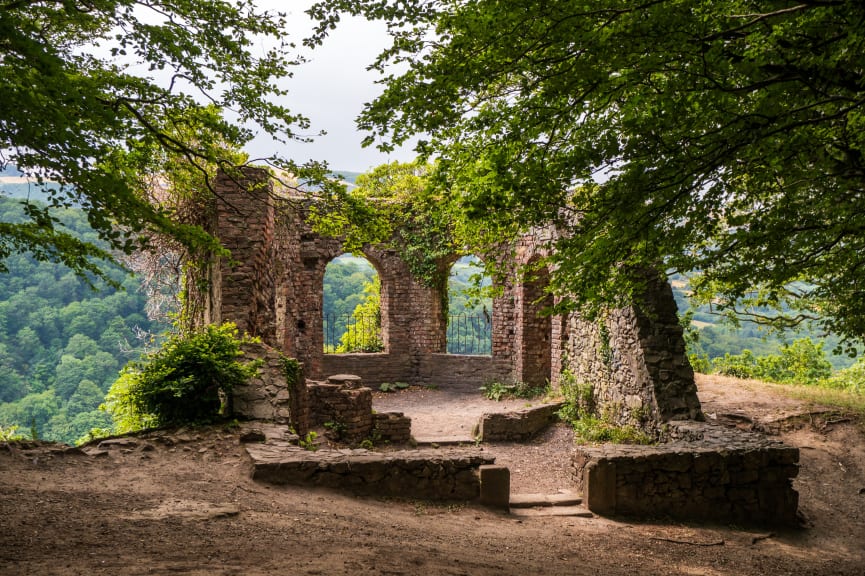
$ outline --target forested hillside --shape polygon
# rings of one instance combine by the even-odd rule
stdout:
[[[110,426],[110,418],[96,409],[124,363],[141,352],[138,334],[163,331],[164,327],[152,324],[144,312],[145,298],[138,290],[138,281],[118,269],[111,270],[110,276],[122,284],[124,290],[116,290],[100,283],[95,291],[63,266],[36,261],[28,255],[12,254],[5,260],[10,272],[0,275],[0,426],[19,425],[26,433],[33,429],[40,437],[72,443],[93,428]],[[96,242],[83,211],[67,210],[62,213],[63,223],[76,234]],[[0,223],[21,221],[22,209],[20,199],[0,198]]]
[[[778,354],[784,345],[788,345],[798,339],[807,338],[820,345],[825,352],[826,358],[836,370],[848,367],[854,363],[855,359],[844,353],[833,353],[840,340],[837,335],[827,335],[812,329],[807,325],[802,325],[798,331],[790,330],[783,334],[772,332],[752,322],[742,321],[737,327],[725,321],[723,316],[715,313],[705,305],[692,310],[688,299],[689,289],[687,278],[677,275],[671,282],[678,309],[683,315],[690,310],[690,322],[688,340],[689,353],[704,358],[710,362],[715,359],[749,350],[756,356],[765,356]],[[771,310],[766,310],[766,314],[771,314]]]

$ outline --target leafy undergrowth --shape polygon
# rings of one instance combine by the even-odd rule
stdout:
[[[548,395],[550,391],[549,385],[543,386],[532,386],[523,382],[507,383],[496,381],[492,381],[480,387],[481,392],[490,400],[499,401],[509,398],[532,399]]]
[[[585,414],[570,422],[574,430],[574,437],[577,444],[603,443],[607,442],[618,444],[636,444],[647,445],[657,443],[653,437],[636,427],[629,425],[617,425],[604,418],[591,415]]]

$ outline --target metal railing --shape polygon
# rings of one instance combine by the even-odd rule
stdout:
[[[333,314],[325,314],[323,318],[324,346],[324,353],[365,353],[382,352],[383,346],[380,335],[380,319],[378,315]]]
[[[448,354],[467,355],[491,355],[492,346],[491,329],[491,318],[486,315],[475,315],[461,314],[449,316],[447,331],[447,350]]]
[[[323,316],[324,342],[324,353],[369,353],[382,351],[383,347],[380,334],[380,318],[374,314],[368,316],[349,314],[328,314]],[[447,353],[459,355],[491,355],[492,346],[491,327],[491,318],[487,315],[477,315],[462,314],[449,316],[447,330]]]

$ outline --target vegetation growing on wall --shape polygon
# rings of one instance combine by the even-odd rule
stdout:
[[[575,434],[575,440],[579,443],[599,443],[608,442],[630,444],[649,444],[655,442],[654,438],[638,427],[643,423],[636,421],[626,424],[619,423],[615,408],[611,406],[603,413],[597,413],[594,392],[594,386],[590,383],[578,380],[570,370],[565,369],[560,376],[560,388],[565,405],[558,411],[558,416],[573,427]]]
[[[316,229],[322,233],[344,238],[347,251],[359,252],[361,247],[367,243],[392,247],[398,251],[416,279],[430,287],[441,281],[443,261],[464,250],[456,235],[457,224],[456,216],[434,189],[428,179],[431,166],[417,163],[392,163],[379,166],[357,177],[354,188],[346,191],[336,191],[313,208],[311,219]]]

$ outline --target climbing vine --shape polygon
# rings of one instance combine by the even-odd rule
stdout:
[[[344,238],[344,245],[347,251],[359,252],[364,244],[375,244],[396,250],[407,265],[413,277],[426,286],[441,288],[444,267],[451,256],[471,253],[471,234],[465,234],[465,222],[460,211],[456,210],[452,198],[437,188],[432,174],[434,166],[415,162],[384,164],[358,177],[355,188],[351,190],[333,191],[322,196],[322,200],[311,208],[310,220],[317,231],[323,234]]]
[[[289,389],[293,391],[301,378],[302,367],[299,361],[293,358],[282,356],[281,359],[283,375],[284,375],[286,383]]]
[[[604,317],[598,318],[598,331],[600,342],[600,355],[604,365],[608,368],[612,368],[613,352],[610,339],[610,332]]]

